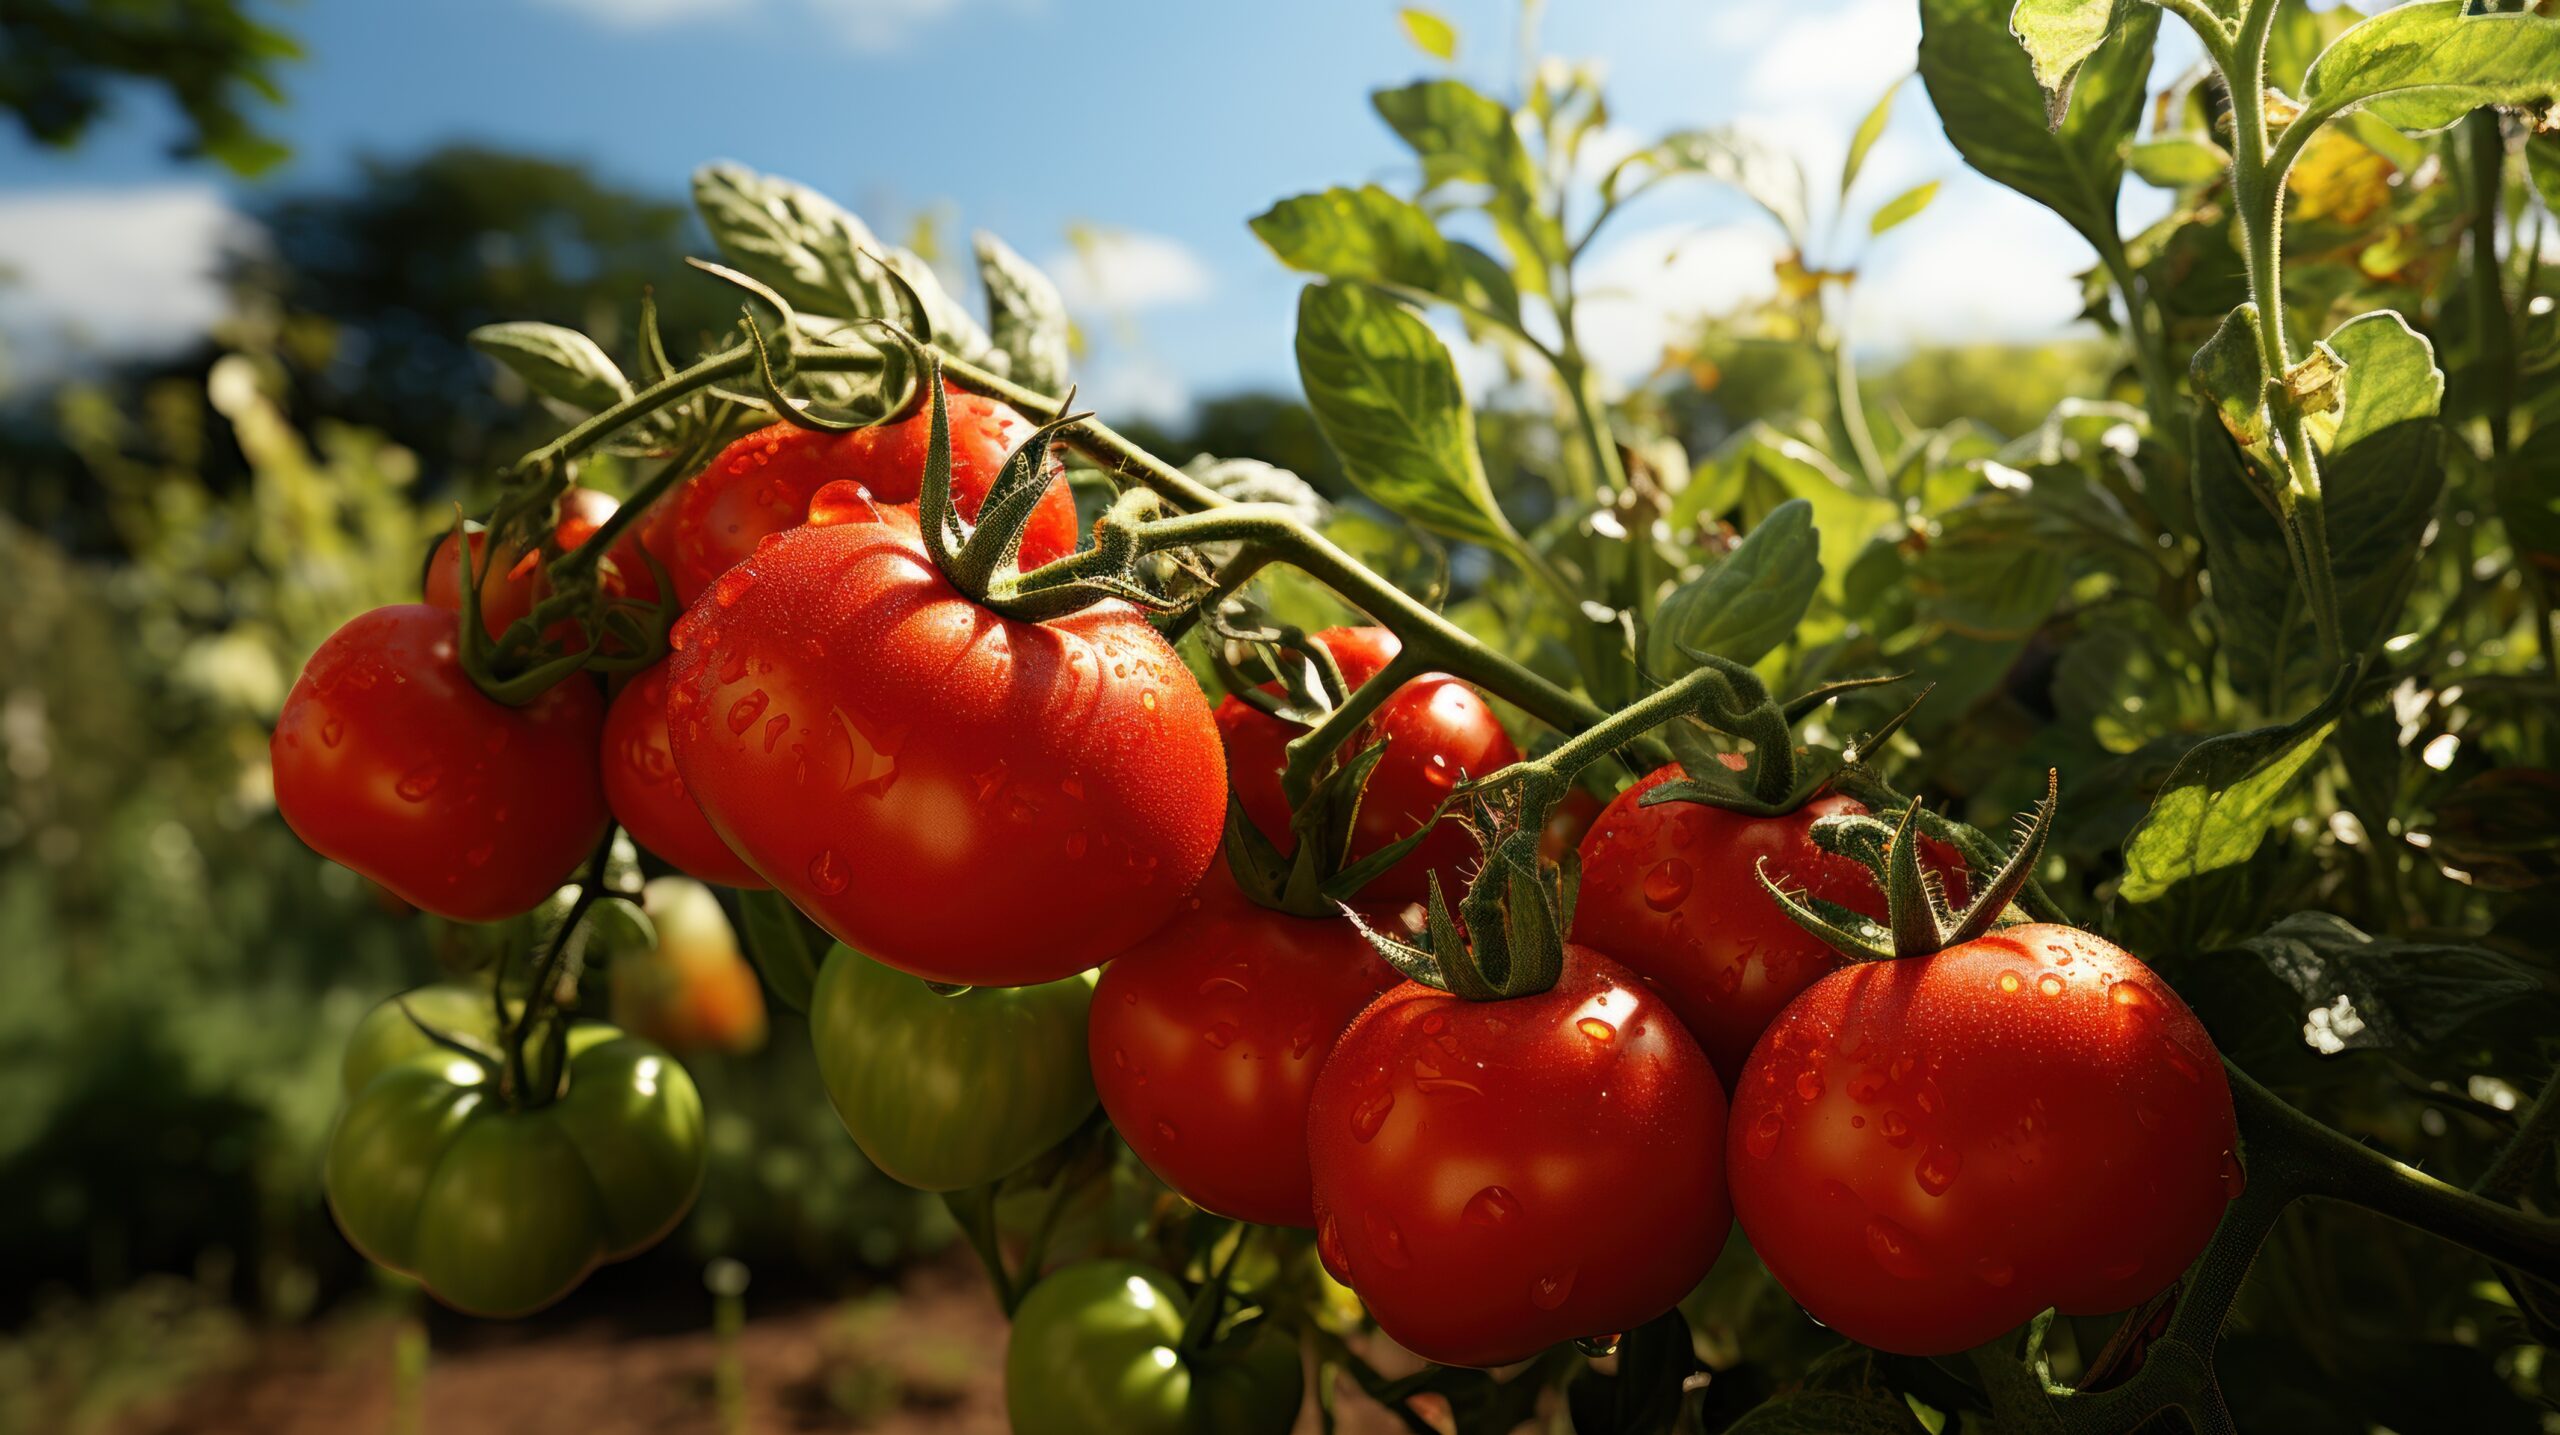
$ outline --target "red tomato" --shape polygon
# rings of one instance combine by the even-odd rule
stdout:
[[[613,700],[604,723],[602,771],[605,795],[614,816],[636,843],[695,878],[736,887],[761,888],[767,884],[724,844],[688,793],[674,763],[667,731],[668,663],[664,659],[636,675]]]
[[[688,606],[721,575],[750,555],[761,538],[804,523],[813,494],[833,480],[859,483],[882,503],[912,505],[919,496],[930,434],[930,411],[923,406],[897,422],[831,435],[780,422],[734,441],[703,472],[684,482],[664,508],[651,542],[675,580],[679,596]],[[947,387],[954,503],[963,517],[974,518],[1009,454],[1034,432],[1031,422],[1002,402]],[[1072,492],[1063,478],[1063,459],[1053,449],[1049,465],[1054,478],[1023,535],[1019,561],[1026,570],[1075,551],[1079,537]]]
[[[1117,954],[1165,922],[1207,869],[1223,825],[1225,782],[1209,705],[1175,653],[1138,611],[1115,600],[1046,623],[1004,619],[957,592],[926,553],[911,513],[883,507],[853,521],[796,528],[771,537],[692,609],[675,631],[667,723],[684,785],[732,850],[837,938],[879,961],[931,981],[1013,986],[1059,979]]]
[[[1306,918],[1264,908],[1244,896],[1222,866],[1214,865],[1184,912],[1105,966],[1091,1008],[1088,1045],[1101,1102],[1129,1145],[1156,1174],[1193,1202],[1216,1213],[1261,1225],[1314,1226],[1305,1132],[1309,1097],[1336,1036],[1378,995],[1401,978],[1344,918]]]
[[[295,832],[320,853],[374,880],[419,908],[464,921],[491,921],[530,909],[556,890],[600,841],[609,821],[595,761],[604,707],[591,681],[576,675],[519,709],[491,701],[473,685],[457,660],[457,619],[450,612],[422,604],[381,607],[349,621],[319,647],[288,695],[270,744],[278,809]]]
[[[1640,806],[1647,791],[1686,774],[1676,762],[1650,773],[1614,798],[1581,842],[1582,882],[1575,910],[1573,938],[1615,955],[1658,986],[1730,1088],[1761,1033],[1796,994],[1842,964],[1838,954],[1790,921],[1760,885],[1756,866],[1761,859],[1787,887],[1883,920],[1884,896],[1868,871],[1855,860],[1820,851],[1808,835],[1816,818],[1868,811],[1853,798],[1821,793],[1787,815],[1764,819],[1687,801]],[[1952,847],[1923,838],[1922,859],[1960,903],[1968,892],[1964,863]]]
[[[1462,778],[1483,775],[1518,760],[1520,754],[1485,698],[1458,679],[1434,672],[1405,682],[1343,749],[1348,756],[1384,740],[1388,747],[1367,779],[1346,860],[1355,861],[1415,832]],[[1287,744],[1305,731],[1229,695],[1215,713],[1227,751],[1230,783],[1250,819],[1285,854],[1295,851],[1296,839],[1281,782]],[[1456,820],[1444,820],[1404,858],[1361,891],[1361,900],[1390,906],[1427,899],[1429,874],[1438,871],[1447,898],[1454,904],[1479,861],[1477,843]],[[1358,688],[1379,672],[1401,647],[1394,635],[1382,627],[1328,629],[1313,636],[1332,653],[1348,688]]]
[[[483,532],[469,534],[475,576],[479,579],[484,629],[494,639],[553,591],[539,554],[511,545],[499,551],[492,568]],[[599,568],[599,587],[608,595],[652,603],[658,598],[658,586],[641,551],[640,532],[646,523],[636,523],[625,530]],[[560,498],[550,550],[559,554],[581,547],[619,508],[618,500],[600,491],[571,487]],[[461,610],[460,566],[454,536],[448,531],[431,555],[423,587],[425,603],[454,612]],[[578,625],[565,621],[550,628],[548,636],[567,644],[578,642]]]
[[[1385,1332],[1418,1354],[1448,1364],[1489,1367],[1525,1358],[1561,1340],[1628,1331],[1670,1308],[1706,1275],[1731,1224],[1724,1179],[1725,1098],[1698,1047],[1641,977],[1587,947],[1569,945],[1560,981],[1548,993],[1502,1001],[1470,1002],[1414,982],[1397,987],[1359,1015],[1320,1074],[1307,1119],[1320,1256],[1328,1270],[1356,1291]]]
[[[1785,1289],[1816,1317],[1854,1341],[1910,1356],[1951,1354],[1991,1340],[2049,1306],[2071,1315],[2125,1310],[2165,1287],[2199,1254],[2241,1182],[2231,1095],[2213,1044],[2192,1012],[2140,961],[2104,940],[2063,926],[2012,926],[1934,956],[1857,964],[1823,978],[1792,1003],[1755,1048],[1735,1096],[1729,1154],[1735,1207],[1755,1250]]]

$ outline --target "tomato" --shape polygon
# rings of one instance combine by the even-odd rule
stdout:
[[[1735,1207],[1753,1247],[1783,1287],[1820,1320],[1860,1343],[1911,1356],[1949,1354],[1986,1342],[2051,1305],[2070,1315],[2127,1309],[2168,1285],[2202,1249],[2241,1182],[2231,1094],[2212,1043],[2191,1011],[2139,960],[2101,939],[2058,925],[2011,926],[1933,956],[1855,964],[1819,980],[1788,1007],[1756,1046],[1735,1097],[1729,1157]]]
[[[1222,830],[1226,784],[1209,705],[1173,650],[1137,610],[1113,600],[1045,623],[1005,618],[958,593],[925,551],[911,514],[878,508],[868,518],[776,534],[691,610],[674,632],[668,717],[674,755],[686,787],[730,849],[839,940],[904,972],[952,984],[1009,985],[1055,981],[1117,954],[1171,917],[1209,864]]]
[[[458,662],[456,615],[424,604],[378,608],[346,623],[316,650],[285,701],[270,744],[276,804],[289,826],[317,851],[388,888],[417,907],[461,921],[490,921],[530,909],[560,886],[601,840],[609,822],[596,762],[604,709],[591,681],[575,675],[518,709],[493,702],[475,687]]]
[[[886,1174],[919,1190],[946,1191],[981,1185],[1008,1174],[1071,1134],[1093,1110],[1096,1098],[1087,1059],[1086,1024],[1094,986],[1082,973],[1036,986],[973,988],[949,996],[839,944],[827,956],[810,1002],[809,1019],[821,1077],[840,1118],[868,1158]]]
[[[704,1119],[696,1088],[680,1064],[650,1044],[596,1023],[571,1028],[565,1092],[550,1105],[514,1110],[501,1103],[479,1064],[425,1042],[394,1003],[383,1004],[360,1025],[345,1066],[347,1105],[330,1142],[323,1179],[329,1206],[352,1245],[376,1263],[416,1278],[438,1299],[467,1314],[507,1318],[539,1310],[571,1291],[599,1264],[637,1254],[660,1241],[690,1209],[704,1176]],[[409,996],[412,1010],[454,1034],[490,1040],[496,1019],[486,992],[433,988]]]
[[[913,505],[920,493],[930,434],[930,411],[920,404],[910,416],[892,423],[831,435],[780,422],[740,438],[676,491],[658,519],[651,543],[675,580],[679,596],[688,606],[722,574],[747,558],[764,537],[805,523],[813,495],[830,481],[858,482],[883,504]],[[964,518],[974,518],[1012,450],[1031,437],[1033,425],[1007,404],[946,386],[954,503]],[[1026,570],[1075,551],[1078,541],[1077,515],[1061,458],[1053,452],[1048,464],[1053,477],[1023,536],[1019,562]]]
[[[720,838],[688,793],[674,763],[667,732],[668,664],[663,660],[635,675],[613,700],[604,723],[601,780],[613,818],[625,828],[637,844],[695,878],[734,887],[761,888],[767,885]]]
[[[610,1008],[615,1025],[681,1055],[713,1050],[744,1054],[762,1047],[767,1033],[767,1015],[760,981],[742,953],[737,936],[716,896],[701,883],[687,877],[658,877],[645,884],[642,904],[657,932],[655,949],[614,954],[610,968]]]
[[[1540,835],[1540,859],[1549,863],[1560,863],[1567,852],[1576,852],[1605,805],[1585,788],[1574,786],[1551,809]]]
[[[1342,750],[1351,755],[1383,741],[1387,748],[1366,781],[1345,860],[1355,861],[1415,832],[1437,809],[1460,778],[1480,776],[1519,760],[1519,753],[1487,701],[1471,687],[1445,674],[1425,674],[1403,683]],[[1297,846],[1281,781],[1286,746],[1305,730],[1228,695],[1215,713],[1227,753],[1230,784],[1252,822],[1286,854]],[[1391,905],[1425,900],[1434,870],[1453,905],[1478,861],[1476,840],[1455,821],[1443,821],[1400,861],[1361,890],[1362,901]],[[1333,654],[1348,689],[1362,686],[1395,656],[1401,643],[1383,627],[1328,629],[1313,636]]]
[[[1266,1319],[1222,1346],[1191,1354],[1179,1349],[1189,1299],[1174,1281],[1157,1270],[1125,1261],[1097,1261],[1066,1267],[1036,1284],[1015,1313],[1005,1359],[1008,1416],[1014,1435],[1281,1435],[1293,1428],[1304,1396],[1304,1376],[1297,1346]]]
[[[1204,879],[1189,909],[1105,967],[1095,995],[1090,1030],[1094,1082],[1117,1130],[1150,1169],[1193,1202],[1216,1213],[1259,1224],[1311,1227],[1314,1223],[1305,1137],[1306,1111],[1315,1080],[1339,1033],[1370,1001],[1399,982],[1399,976],[1343,917],[1310,919],[1264,908],[1247,899],[1221,867]]]
[[[1657,985],[1730,1088],[1761,1032],[1799,992],[1842,964],[1836,953],[1790,921],[1761,885],[1756,868],[1763,859],[1784,886],[1883,920],[1884,895],[1866,869],[1853,859],[1824,852],[1810,841],[1811,825],[1822,816],[1866,813],[1864,805],[1844,795],[1823,792],[1786,815],[1762,818],[1684,800],[1641,806],[1645,793],[1686,775],[1676,762],[1656,770],[1625,790],[1605,808],[1581,843],[1582,882],[1574,916],[1573,938],[1610,953]],[[1938,874],[1952,901],[1963,902],[1968,888],[1964,862],[1950,846],[1923,838],[1923,864]]]
[[[1544,994],[1477,1003],[1410,981],[1378,999],[1342,1036],[1318,1079],[1307,1122],[1320,1255],[1326,1269],[1358,1294],[1384,1331],[1417,1354],[1442,1363],[1490,1368],[1524,1358],[1561,1340],[1628,1331],[1669,1309],[1703,1277],[1724,1243],[1730,1222],[1724,1179],[1724,1095],[1697,1045],[1643,979],[1589,948],[1568,943],[1561,978]]]
[[[488,557],[486,532],[468,534],[485,631],[495,639],[553,591],[542,566],[543,555],[513,543]],[[609,596],[653,603],[659,589],[640,548],[641,524],[627,528],[598,568],[599,587]],[[549,553],[564,553],[582,546],[619,508],[618,501],[606,493],[572,486],[562,493]],[[458,613],[461,609],[461,582],[457,543],[448,531],[431,554],[423,585],[423,599],[427,604]],[[564,620],[546,635],[573,647],[580,641],[576,624]]]

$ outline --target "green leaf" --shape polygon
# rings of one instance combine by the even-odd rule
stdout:
[[[1353,485],[1378,504],[1444,536],[1505,549],[1515,549],[1519,540],[1499,510],[1487,480],[1453,360],[1446,347],[1417,314],[1372,287],[1342,282],[1311,285],[1301,294],[1295,347],[1302,383],[1314,415]]]
[[[2303,1039],[2324,1055],[2352,1049],[2380,1047],[2431,1047],[2480,1038],[2492,1029],[2521,1020],[2547,1029],[2553,993],[2532,967],[2502,953],[2478,946],[2370,936],[2341,917],[2323,912],[2301,912],[2283,918],[2261,934],[2238,944],[2301,999]]]
[[[2200,135],[2183,134],[2134,143],[2128,150],[2128,164],[2137,177],[2157,187],[2176,189],[2217,182],[2228,172],[2232,160],[2219,145]]]
[[[2124,901],[2138,903],[2157,899],[2179,880],[2242,862],[2252,855],[2277,817],[2279,801],[2340,721],[2354,683],[2353,668],[2342,673],[2322,703],[2291,723],[2211,738],[2181,756],[2148,812],[2124,842],[2125,870],[2118,893]]]
[[[2211,338],[2190,359],[2190,380],[2228,433],[2258,460],[2269,460],[2270,415],[2266,403],[2267,380],[2260,315],[2254,303],[2241,305],[2227,315]]]
[[[1010,366],[975,320],[947,293],[930,264],[912,252],[880,241],[860,219],[812,189],[733,164],[714,164],[696,171],[693,182],[695,204],[716,245],[731,266],[768,286],[796,308],[810,315],[842,320],[884,318],[903,323],[921,318],[939,346],[967,360]],[[912,290],[925,313],[908,316],[899,280]]]
[[[2532,134],[2525,146],[2529,174],[2547,209],[2560,215],[2560,133],[2545,133]]]
[[[2446,127],[2482,106],[2526,107],[2543,111],[2560,102],[2560,19],[2527,13],[2466,15],[2467,0],[2423,0],[2376,14],[2342,33],[2311,65],[2304,81],[2304,114],[2294,124],[2314,124],[2362,106],[2406,133],[2426,133]]]
[[[1434,79],[1373,93],[1373,107],[1421,159],[1426,189],[1454,182],[1488,186],[1484,207],[1513,260],[1520,288],[1544,293],[1546,263],[1563,255],[1563,239],[1554,222],[1538,211],[1539,176],[1508,108],[1457,79]]]
[[[2499,473],[2494,491],[2498,514],[2519,559],[2547,569],[2560,570],[2560,423],[2544,423],[2513,453],[2511,462]]]
[[[583,332],[538,322],[522,321],[485,325],[470,332],[471,345],[498,360],[539,394],[590,414],[631,396],[633,389],[616,364]]]
[[[1801,167],[1792,156],[1747,133],[1728,127],[1675,132],[1625,161],[1604,181],[1604,194],[1615,200],[1619,183],[1626,174],[1650,172],[1641,183],[1648,184],[1677,175],[1694,174],[1732,186],[1772,216],[1799,251],[1806,246],[1808,223],[1806,184]]]
[[[736,893],[741,916],[741,938],[748,953],[770,989],[785,1006],[796,1012],[806,1012],[819,970],[804,929],[804,919],[785,897],[768,889],[745,889]]]
[[[1844,163],[1840,185],[1840,194],[1844,199],[1861,171],[1870,151],[1880,139],[1889,122],[1892,108],[1903,82],[1903,76],[1898,78],[1887,88],[1862,120],[1853,137]]]
[[[1516,323],[1519,297],[1507,272],[1481,251],[1446,240],[1423,209],[1373,184],[1356,189],[1338,188],[1284,199],[1250,222],[1255,234],[1289,267],[1330,278],[1362,280],[1486,310]]]
[[[1657,681],[1668,681],[1698,666],[1689,653],[1706,651],[1746,665],[1757,662],[1784,641],[1805,615],[1823,575],[1811,503],[1798,497],[1780,504],[1761,520],[1737,547],[1665,597],[1645,638],[1647,670]]]
[[[1446,19],[1431,11],[1417,7],[1405,7],[1398,12],[1398,19],[1408,38],[1423,53],[1443,61],[1454,60],[1458,47],[1458,32]]]
[[[2149,5],[2135,5],[2080,67],[2069,112],[2058,130],[2049,127],[2046,97],[2030,59],[2008,31],[2008,0],[1921,0],[1923,31],[1918,68],[1949,139],[1975,170],[2046,205],[2101,247],[2116,240],[2116,198],[2121,183],[2124,147],[2134,134],[2142,112],[2159,12]]]
[[[974,237],[974,249],[987,300],[990,341],[1010,359],[1010,378],[1044,395],[1062,395],[1067,385],[1070,362],[1071,324],[1062,298],[1051,278],[992,234],[980,230]]]
[[[1819,451],[1763,423],[1755,423],[1721,445],[1693,479],[1691,493],[1736,493],[1746,514],[1760,522],[1791,497],[1809,502],[1822,571],[1820,590],[1834,604],[1842,600],[1847,571],[1869,539],[1896,517],[1895,505],[1866,491]],[[1675,522],[1688,520],[1695,512],[1675,508]]]
[[[1928,207],[1942,186],[1940,181],[1930,180],[1909,189],[1888,202],[1877,211],[1870,221],[1870,236],[1880,236],[1916,216]]]
[[[2029,55],[2035,79],[2045,94],[2048,129],[2059,130],[2064,122],[2075,85],[2084,65],[2120,23],[2119,0],[2017,0],[2009,18],[2010,32]]]

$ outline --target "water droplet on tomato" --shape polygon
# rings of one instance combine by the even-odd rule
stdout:
[[[2221,1185],[2227,1200],[2235,1200],[2244,1193],[2247,1185],[2247,1173],[2234,1152],[2226,1151],[2221,1156],[2220,1175]]]
[[[1794,1084],[1796,1093],[1800,1100],[1811,1102],[1820,1098],[1826,1090],[1825,1080],[1818,1069],[1808,1066],[1799,1073]]]
[[[2136,1016],[2147,1019],[2157,1015],[2158,1005],[2150,993],[2131,980],[2110,982],[2108,989],[2109,998],[2114,1005]]]
[[[1914,1168],[1914,1178],[1924,1192],[1933,1197],[1943,1196],[1952,1185],[1960,1172],[1962,1163],[1961,1155],[1951,1147],[1942,1144],[1932,1146]]]
[[[2193,1054],[2189,1052],[2180,1040],[2170,1033],[2163,1031],[2157,1039],[2164,1058],[2178,1074],[2191,1083],[2200,1082],[2201,1070]]]
[[[1889,1110],[1884,1113],[1881,1124],[1882,1132],[1888,1142],[1897,1147],[1906,1147],[1912,1143],[1913,1136],[1909,1120],[1899,1110]]]
[[[1229,1048],[1241,1032],[1236,1023],[1229,1021],[1220,1021],[1213,1024],[1202,1033],[1202,1040],[1213,1049],[1222,1051]]]
[[[404,775],[395,788],[396,794],[405,801],[412,803],[422,803],[435,793],[442,779],[441,764],[431,761],[413,769]]]
[[[1085,788],[1079,777],[1071,774],[1060,780],[1060,791],[1071,800],[1082,801],[1085,796]]]
[[[1654,911],[1667,911],[1683,902],[1693,887],[1693,872],[1689,864],[1677,857],[1671,857],[1656,865],[1644,878],[1642,886],[1645,901]]]
[[[1583,1017],[1575,1023],[1582,1034],[1594,1042],[1604,1044],[1613,1042],[1618,1030],[1607,1022],[1596,1017]]]
[[[1328,1212],[1320,1217],[1317,1234],[1320,1257],[1325,1265],[1338,1279],[1348,1282],[1352,1279],[1353,1269],[1335,1218]]]
[[[1764,1109],[1746,1135],[1746,1149],[1754,1158],[1765,1159],[1774,1153],[1783,1128],[1783,1116],[1776,1107]]]
[[[1555,1274],[1538,1277],[1531,1284],[1528,1294],[1530,1302],[1539,1309],[1551,1311],[1560,1308],[1570,1297],[1578,1272],[1578,1266]]]
[[[720,608],[732,608],[743,599],[755,584],[755,576],[748,566],[741,565],[732,568],[713,584],[711,595]]]
[[[325,721],[321,730],[321,736],[325,745],[331,748],[337,747],[344,737],[344,724],[342,719],[332,716]]]
[[[850,880],[849,865],[833,848],[821,849],[807,864],[806,872],[811,883],[824,895],[833,896],[844,892]]]
[[[1377,1087],[1364,1094],[1355,1105],[1350,1118],[1351,1131],[1357,1140],[1365,1144],[1377,1135],[1393,1108],[1395,1099],[1392,1091],[1383,1087]]]
[[[779,740],[788,730],[791,724],[791,718],[786,714],[778,714],[767,721],[764,730],[764,749],[768,754],[773,752]]]
[[[493,844],[483,842],[468,849],[465,853],[466,864],[471,868],[477,869],[485,866],[493,855]]]
[[[1908,1230],[1879,1215],[1870,1219],[1865,1228],[1866,1245],[1871,1256],[1886,1273],[1899,1279],[1912,1280],[1923,1279],[1930,1274],[1929,1265],[1920,1254],[1916,1240]]]
[[[1069,859],[1082,859],[1089,850],[1089,836],[1081,831],[1070,835],[1066,840],[1064,850]]]
[[[1883,1091],[1884,1083],[1880,1075],[1869,1067],[1861,1071],[1850,1079],[1845,1088],[1852,1100],[1862,1104],[1872,1103]]]
[[[1468,1224],[1488,1228],[1502,1226],[1519,1212],[1520,1205],[1513,1193],[1498,1184],[1481,1189],[1472,1196],[1463,1210],[1463,1218]]]
[[[1410,1266],[1411,1258],[1402,1232],[1392,1217],[1372,1207],[1363,1214],[1363,1223],[1372,1249],[1384,1265],[1391,1269],[1402,1270]]]
[[[1225,974],[1216,974],[1202,980],[1196,990],[1198,995],[1205,998],[1239,999],[1249,996],[1249,987],[1236,976]]]
[[[1143,709],[1151,713],[1155,711],[1158,704],[1156,694],[1151,689],[1141,692],[1140,702]]]
[[[732,705],[726,716],[726,722],[732,734],[742,734],[763,712],[769,701],[767,693],[761,689],[756,689]]]
[[[1153,1129],[1156,1136],[1163,1144],[1170,1146],[1178,1143],[1179,1133],[1174,1124],[1169,1120],[1159,1119],[1154,1124]]]
[[[2049,998],[2062,996],[2068,987],[2065,979],[2054,973],[2048,972],[2039,976],[2037,985],[2040,993]]]
[[[1613,1333],[1579,1338],[1575,1341],[1576,1351],[1587,1358],[1597,1359],[1609,1357],[1618,1353],[1622,1340],[1622,1334]]]
[[[2014,994],[2022,989],[2023,982],[2019,973],[2012,971],[2003,971],[1996,979],[1997,989],[2004,993]]]

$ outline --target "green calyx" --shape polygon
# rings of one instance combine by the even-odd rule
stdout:
[[[681,611],[671,578],[653,553],[640,549],[654,581],[656,597],[648,602],[603,598],[593,561],[570,564],[549,546],[563,481],[537,507],[527,508],[509,499],[480,531],[488,536],[490,553],[499,552],[498,534],[521,522],[543,534],[543,565],[553,590],[494,639],[487,634],[481,609],[480,578],[470,541],[472,532],[457,510],[453,536],[458,567],[459,614],[456,658],[483,695],[508,706],[522,706],[581,670],[613,675],[640,671],[665,655],[668,632]],[[553,640],[549,631],[563,620],[576,623],[584,641],[573,648]],[[601,549],[611,538],[601,530],[584,546]]]
[[[1703,700],[1691,714],[1696,723],[1672,724],[1665,737],[1683,768],[1683,778],[1651,788],[1640,801],[1646,806],[1675,801],[1697,802],[1754,817],[1784,816],[1832,784],[1842,771],[1883,747],[1929,693],[1925,688],[1910,705],[1844,751],[1821,748],[1798,750],[1792,730],[1798,722],[1830,701],[1853,691],[1904,681],[1900,674],[1846,680],[1819,687],[1779,705],[1751,669],[1711,655],[1692,653],[1704,666],[1681,681],[1701,683]],[[1720,751],[1704,739],[1699,725],[1749,742],[1752,749],[1742,770],[1728,768]],[[1699,676],[1713,672],[1722,682]]]
[[[1529,782],[1476,788],[1469,796],[1469,821],[1483,845],[1484,861],[1452,916],[1436,872],[1430,877],[1425,942],[1419,946],[1379,931],[1348,906],[1340,908],[1376,950],[1408,978],[1474,1001],[1501,1000],[1544,993],[1559,979],[1579,881],[1579,857],[1569,853],[1561,865],[1544,863],[1540,854],[1540,831],[1549,802],[1538,802],[1530,789],[1544,785],[1535,777]]]
[[[1963,911],[1954,911],[1939,880],[1920,863],[1921,804],[1911,801],[1893,827],[1870,815],[1840,815],[1816,820],[1810,837],[1822,850],[1858,861],[1875,874],[1887,897],[1887,917],[1883,923],[1829,901],[1789,893],[1761,860],[1758,879],[1792,921],[1853,961],[1902,959],[1930,955],[1969,942],[1997,928],[2035,920],[2017,905],[2029,888],[2052,823],[2058,799],[2058,774],[2049,770],[2047,793],[2028,818],[2018,841]]]

